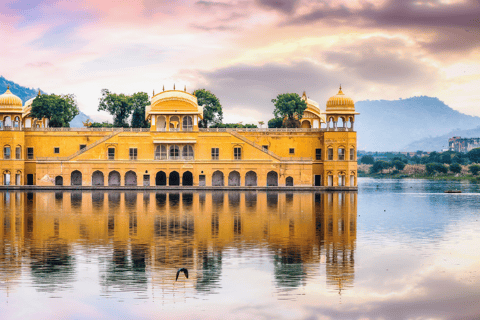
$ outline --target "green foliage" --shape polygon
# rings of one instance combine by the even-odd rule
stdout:
[[[146,128],[151,127],[149,123],[145,118],[145,110],[146,106],[150,105],[148,94],[144,92],[134,93],[130,98],[131,102],[133,106],[133,112],[131,124],[131,128]]]
[[[373,156],[367,155],[363,156],[360,160],[360,163],[363,164],[374,164],[375,161]]]
[[[400,171],[404,169],[405,165],[405,163],[403,161],[399,160],[394,160],[393,162],[392,160],[392,164],[396,169],[396,170]]]
[[[257,125],[251,124],[244,124],[246,125],[241,124],[229,123],[225,124],[221,123],[216,123],[218,124],[211,125],[210,128],[258,128]]]
[[[69,127],[69,124],[79,112],[74,94],[61,95],[49,94],[51,95],[41,94],[34,99],[32,103],[31,116],[38,119],[49,118],[49,127]]]
[[[198,105],[203,107],[203,119],[199,121],[199,127],[205,128],[211,125],[222,123],[223,119],[223,112],[222,107],[218,98],[214,94],[209,91],[205,89],[199,89],[194,91],[194,95],[196,96],[198,101]]]
[[[113,125],[115,127],[129,127],[127,120],[133,110],[133,105],[130,100],[130,97],[123,94],[116,94],[112,93],[107,89],[102,89],[102,96],[98,108],[99,111],[106,111],[112,115],[114,120]]]
[[[427,174],[431,175],[437,172],[445,174],[448,173],[448,168],[444,165],[440,163],[430,163],[426,165],[426,168]]]
[[[468,152],[467,155],[468,159],[473,163],[480,163],[480,148],[475,148]]]
[[[280,118],[282,119],[287,118],[284,124],[285,127],[299,127],[300,125],[299,121],[302,117],[304,112],[307,107],[306,103],[298,94],[294,93],[286,93],[284,94],[279,94],[276,99],[271,100],[275,106],[274,113],[275,118]]]
[[[377,160],[370,169],[370,173],[376,173],[380,172],[380,174],[382,170],[387,169],[391,167],[391,164],[388,162],[381,160]]]
[[[283,124],[283,119],[281,118],[273,118],[268,121],[268,128],[281,128]]]
[[[480,170],[480,165],[473,164],[475,165],[470,165],[468,168],[469,172],[473,173],[471,174],[475,176],[476,176]]]
[[[132,119],[132,127],[139,128],[148,127],[148,123],[145,120],[145,107],[150,104],[147,93],[142,92],[136,93],[131,96],[128,96],[124,94],[118,94],[112,93],[107,89],[102,89],[102,96],[99,103],[98,110],[101,111],[106,111],[113,116],[113,127],[130,127],[127,121],[132,112],[134,113]]]
[[[426,170],[428,175],[431,175],[435,173],[435,164],[433,163],[430,163],[426,164]]]
[[[449,166],[449,170],[453,173],[460,173],[462,169],[461,165],[457,163],[454,163]]]
[[[106,122],[98,123],[100,122],[94,122],[89,126],[92,128],[99,128],[101,127],[112,128],[114,127],[113,124]]]

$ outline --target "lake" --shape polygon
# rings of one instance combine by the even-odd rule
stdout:
[[[224,319],[478,319],[480,313],[480,187],[475,184],[418,180],[380,180],[360,178],[358,192],[195,192],[67,191],[0,192],[0,319],[88,319],[92,318],[113,319],[124,318]],[[182,274],[175,280],[177,268],[188,268],[189,279]],[[444,194],[446,189],[461,189],[462,194]]]

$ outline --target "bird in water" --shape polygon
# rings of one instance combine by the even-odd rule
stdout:
[[[185,268],[181,268],[177,270],[176,276],[176,280],[177,282],[180,273],[182,272],[184,273],[186,278],[188,279],[188,270]]]

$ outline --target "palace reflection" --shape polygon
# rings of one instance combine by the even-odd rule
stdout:
[[[357,193],[199,192],[153,192],[73,191],[69,192],[0,192],[0,219],[3,223],[0,229],[0,288],[14,289],[23,269],[29,272],[38,290],[52,291],[66,287],[75,279],[78,256],[97,257],[99,265],[99,280],[103,290],[147,290],[149,283],[156,288],[170,288],[175,279],[175,271],[179,266],[194,270],[186,286],[190,286],[200,292],[209,292],[219,287],[226,250],[234,248],[243,253],[253,247],[267,248],[273,258],[275,285],[281,288],[295,288],[307,282],[313,270],[324,269],[328,288],[340,291],[353,285],[356,232]]]

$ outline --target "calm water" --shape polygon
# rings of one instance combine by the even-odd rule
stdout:
[[[480,314],[480,192],[476,184],[445,183],[416,180],[384,180],[360,179],[359,193],[193,192],[0,192],[0,319],[167,318],[187,319],[224,318],[361,319],[478,319]],[[175,282],[176,269],[187,267],[191,275],[187,280],[183,275]],[[463,194],[444,194],[445,189],[461,189]]]

